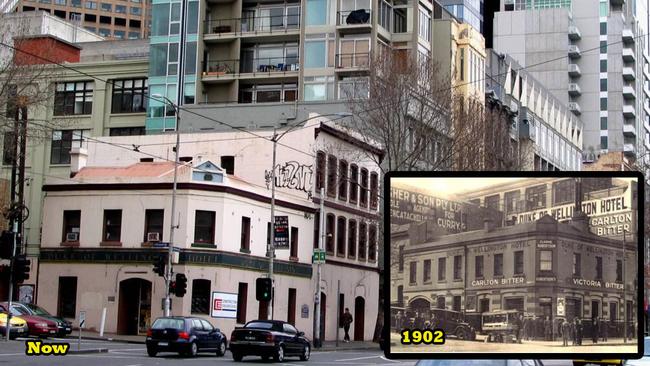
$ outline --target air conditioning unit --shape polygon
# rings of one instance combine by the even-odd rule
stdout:
[[[160,240],[160,233],[156,232],[151,232],[147,233],[147,241],[150,242],[159,242]]]
[[[69,242],[75,242],[79,240],[79,233],[73,232],[71,233],[67,233],[66,236],[66,241]]]

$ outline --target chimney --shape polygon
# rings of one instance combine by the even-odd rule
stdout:
[[[486,232],[490,232],[494,230],[495,229],[495,225],[494,221],[490,218],[485,218],[484,221],[484,228]]]
[[[581,178],[575,178],[575,201],[573,213],[571,221],[572,226],[583,232],[589,232],[590,229],[589,224],[590,226],[588,217],[582,210],[583,189],[582,184],[583,183]]]
[[[70,171],[71,169],[70,178],[74,177],[80,170],[86,166],[88,154],[86,149],[78,147],[72,147],[70,151]]]

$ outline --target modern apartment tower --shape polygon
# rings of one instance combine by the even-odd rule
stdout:
[[[614,0],[502,0],[500,10],[494,16],[494,47],[496,51],[511,55],[577,116],[584,122],[583,159],[587,162],[595,160],[601,152],[623,151],[628,158],[639,159],[645,157],[650,129],[648,118],[650,110],[646,102],[649,96],[647,39],[644,35],[647,27],[647,9],[632,1]]]

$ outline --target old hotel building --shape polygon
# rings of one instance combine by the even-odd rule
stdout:
[[[582,220],[569,221],[570,213],[562,214],[565,201],[559,196],[567,192],[574,192],[573,188],[567,188],[573,180],[555,178],[518,181],[516,190],[507,184],[466,195],[476,203],[501,209],[502,197],[512,197],[513,192],[521,192],[529,206],[517,204],[522,210],[515,213],[507,200],[505,226],[499,227],[486,216],[484,229],[436,237],[415,228],[419,225],[402,225],[394,228],[392,233],[393,245],[397,245],[400,258],[392,269],[393,305],[412,311],[434,308],[444,308],[471,314],[478,314],[489,311],[515,309],[530,315],[547,316],[556,321],[558,317],[583,318],[588,325],[593,317],[608,319],[613,330],[625,316],[625,305],[629,320],[634,320],[637,297],[637,242],[631,235],[622,240],[622,231],[634,232],[635,212],[631,197],[637,190],[629,188],[626,181],[605,181],[599,179],[600,186],[592,186],[584,191],[586,197],[599,197],[591,216]],[[528,219],[507,220],[509,214]],[[594,207],[590,200],[585,200],[582,207]],[[533,200],[530,192],[544,192]],[[573,194],[569,194],[565,202],[573,201]],[[633,218],[627,222],[628,213]]]

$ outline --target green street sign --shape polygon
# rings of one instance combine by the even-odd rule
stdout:
[[[325,263],[326,254],[325,251],[321,251],[319,254],[319,260],[323,263]]]
[[[326,254],[324,250],[316,249],[315,249],[313,254],[312,257],[312,263],[317,264],[324,264],[325,262],[325,256]]]

